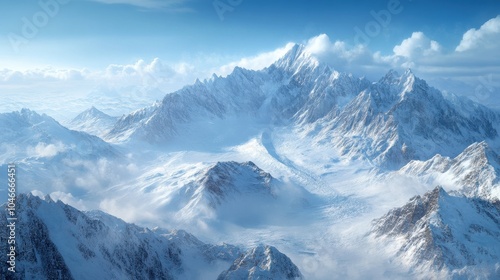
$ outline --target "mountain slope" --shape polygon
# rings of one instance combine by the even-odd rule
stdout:
[[[291,183],[285,183],[275,178],[261,169],[252,162],[236,162],[230,161],[184,166],[176,166],[166,172],[163,168],[154,169],[137,179],[135,184],[128,182],[122,187],[113,189],[113,197],[118,193],[123,194],[118,196],[126,202],[135,197],[140,197],[149,201],[148,208],[171,223],[178,222],[181,227],[191,226],[201,223],[216,230],[220,227],[220,223],[229,223],[247,227],[252,227],[273,222],[287,222],[286,217],[295,212],[299,212],[315,197],[302,188]],[[120,199],[115,203],[120,203]]]
[[[398,173],[413,176],[428,184],[440,184],[447,187],[460,189],[460,192],[470,197],[475,197],[490,200],[500,199],[500,181],[498,175],[500,172],[500,156],[485,142],[475,143],[468,147],[459,155],[452,159],[438,155],[427,161],[412,161],[402,168]]]
[[[364,79],[359,79],[332,70],[304,51],[304,46],[295,45],[284,57],[268,68],[258,71],[247,70],[237,67],[225,79],[214,75],[211,80],[199,81],[176,92],[167,94],[159,106],[145,109],[145,114],[143,118],[132,121],[134,113],[121,119],[106,137],[106,139],[123,141],[129,138],[146,140],[150,142],[161,143],[189,132],[195,132],[214,122],[223,122],[234,119],[248,119],[252,122],[271,124],[287,124],[292,119],[301,122],[311,122],[326,115],[332,111],[336,111],[348,100],[352,98],[362,89],[368,86],[368,82]],[[140,127],[137,122],[141,123]]]
[[[110,116],[106,114],[94,107],[90,107],[92,108],[86,110],[79,114],[69,123],[69,127],[74,130],[86,132],[86,133],[100,137],[103,137],[114,125],[118,119],[118,118]]]
[[[66,128],[50,117],[45,114],[41,115],[27,109],[23,109],[20,111],[0,114],[0,127],[3,132],[0,137],[0,179],[5,180],[7,175],[6,166],[10,163],[16,163],[18,170],[18,174],[22,174],[23,184],[19,184],[19,192],[28,192],[36,189],[46,193],[51,193],[56,191],[71,192],[75,195],[87,192],[89,188],[104,187],[108,185],[97,179],[97,176],[109,181],[115,179],[106,172],[111,161],[120,161],[114,167],[118,167],[124,162],[121,153],[113,146],[96,137],[83,132],[75,131]],[[0,189],[0,197],[4,197],[5,191]],[[119,170],[114,169],[114,174],[119,174]]]
[[[40,115],[35,112],[28,109],[22,109],[21,111],[0,114],[0,127],[3,132],[0,137],[0,141],[5,152],[1,158],[3,163],[19,160],[27,157],[46,158],[51,158],[63,154],[68,156],[77,154],[84,157],[90,158],[98,156],[111,156],[116,154],[116,151],[108,144],[97,137],[82,132],[72,131],[61,125],[52,118],[44,114]]]
[[[151,230],[133,225],[99,211],[81,212],[59,201],[55,202],[48,197],[41,199],[30,194],[26,195],[20,194],[17,199],[18,219],[16,238],[16,243],[18,250],[15,279],[28,279],[34,277],[39,279],[205,279],[209,274],[214,277],[238,257],[241,252],[239,248],[229,245],[215,245],[205,244],[184,231]],[[7,252],[7,235],[2,234],[0,248],[1,252]],[[1,228],[6,228],[6,219],[0,219]],[[278,254],[281,258],[287,258],[275,249],[274,254]],[[5,266],[2,275],[7,275]],[[291,261],[288,265],[295,267]]]
[[[166,95],[161,103],[123,117],[105,138],[114,141],[127,141],[139,139],[165,146],[174,146],[188,141],[193,148],[193,143],[198,143],[200,147],[207,146],[211,139],[220,139],[226,130],[241,136],[238,144],[260,132],[258,127],[289,126],[307,130],[316,137],[317,143],[331,145],[343,155],[353,159],[364,159],[370,161],[376,166],[396,170],[412,160],[426,160],[439,153],[445,156],[456,156],[472,143],[485,141],[497,150],[500,125],[500,114],[472,101],[443,94],[415,76],[409,69],[402,75],[390,70],[379,82],[370,83],[366,80],[335,71],[306,51],[303,45],[295,45],[288,53],[269,67],[259,71],[251,71],[236,67],[232,73],[224,78],[214,76],[211,80],[199,81],[176,92]],[[219,141],[218,146],[237,144]],[[241,131],[242,124],[249,129]],[[200,139],[206,139],[201,145]]]
[[[426,82],[417,77],[408,69],[401,77],[394,71],[390,71],[385,77],[362,92],[344,108],[337,117],[325,121],[323,130],[319,135],[333,141],[344,154],[354,158],[364,158],[372,161],[378,166],[397,169],[413,159],[429,159],[437,153],[448,156],[456,156],[468,146],[475,142],[486,141],[493,144],[498,138],[500,115],[483,106],[469,102],[453,102],[447,99],[437,90],[428,86]]]
[[[281,253],[275,248],[271,246],[265,246],[261,245],[248,251],[238,258],[229,269],[220,274],[217,280],[244,279],[269,279],[284,280],[303,279],[299,270],[291,261],[287,256]]]
[[[500,272],[496,270],[500,262],[500,205],[498,201],[490,202],[478,199],[451,196],[439,186],[425,195],[413,197],[404,207],[394,209],[379,219],[374,221],[372,233],[377,239],[397,248],[396,261],[417,269],[422,273],[433,270],[443,271],[457,274],[464,273],[476,273],[475,268],[485,269],[487,278],[492,279],[499,276]]]

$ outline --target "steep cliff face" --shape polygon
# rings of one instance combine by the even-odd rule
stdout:
[[[500,262],[500,205],[499,201],[491,202],[475,198],[452,196],[441,188],[438,187],[424,195],[415,197],[402,207],[394,209],[379,219],[375,220],[371,233],[380,241],[396,245],[399,249],[395,258],[397,262],[401,262],[417,269],[442,270],[454,274],[464,272],[474,273],[474,269],[484,267],[489,278],[499,273],[494,266]]]
[[[203,243],[191,234],[181,230],[170,231],[159,229],[152,230],[133,225],[100,211],[82,212],[59,201],[55,203],[49,196],[44,199],[31,195],[20,194],[17,199],[16,244],[16,274],[11,274],[4,265],[1,279],[170,279],[205,279],[203,275],[216,275],[242,255],[242,249],[228,244],[216,245]],[[0,250],[8,253],[6,234],[0,236]],[[273,256],[277,255],[282,259],[289,260],[286,264],[296,268],[288,258],[273,248]],[[0,223],[3,233],[7,228],[7,219],[4,213]]]
[[[234,262],[229,269],[221,273],[217,279],[219,280],[242,279],[271,279],[288,280],[303,279],[302,275],[299,270],[288,257],[280,252],[274,247],[261,245],[246,252],[236,260]]]
[[[412,161],[403,167],[398,173],[413,176],[425,183],[432,184],[439,184],[447,187],[451,189],[457,189],[463,194],[469,197],[475,197],[493,201],[500,198],[500,183],[498,175],[500,172],[500,158],[496,152],[485,142],[475,143],[468,147],[460,154],[454,158],[445,157],[438,155],[427,161]]]

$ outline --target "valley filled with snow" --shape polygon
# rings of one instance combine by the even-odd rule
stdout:
[[[462,97],[442,93],[417,77],[410,69],[401,74],[391,70],[377,82],[335,71],[298,44],[271,66],[257,71],[236,67],[228,77],[214,76],[165,95],[162,100],[120,116],[111,116],[99,111],[99,100],[89,109],[62,124],[47,115],[26,109],[0,114],[0,180],[7,181],[7,164],[16,163],[20,211],[24,216],[23,232],[19,234],[26,253],[21,254],[19,267],[26,277],[33,274],[49,275],[53,269],[73,279],[121,278],[148,279],[354,279],[426,279],[459,278],[499,279],[500,275],[500,112]],[[0,189],[0,201],[7,201],[7,190]],[[49,265],[39,258],[50,258],[58,261]],[[110,268],[104,275],[97,262]],[[29,237],[40,228],[44,229],[37,238]]]

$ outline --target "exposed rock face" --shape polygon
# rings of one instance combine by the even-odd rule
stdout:
[[[434,184],[441,184],[445,186],[455,186],[459,188],[461,193],[469,197],[475,197],[487,200],[492,200],[500,199],[500,181],[498,175],[500,172],[500,157],[485,141],[479,143],[475,143],[468,147],[459,155],[453,159],[437,155],[427,161],[412,161],[402,168],[398,173],[414,176],[425,183]]]
[[[277,279],[282,280],[303,279],[302,275],[298,269],[287,256],[283,254],[273,247],[261,245],[248,251],[236,260],[234,262],[230,268],[219,275],[218,280],[243,279]]]
[[[495,272],[495,267],[500,261],[500,201],[490,202],[484,200],[472,198],[451,196],[440,186],[422,196],[413,197],[404,207],[394,209],[379,219],[374,221],[372,233],[376,238],[398,244],[399,252],[396,258],[413,267],[426,267],[432,269],[452,271],[470,267],[480,266]]]
[[[44,199],[31,195],[20,194],[17,199],[16,244],[16,274],[11,274],[4,265],[0,279],[204,279],[205,274],[218,275],[223,269],[220,264],[229,265],[242,257],[241,249],[230,244],[215,245],[203,243],[191,234],[181,230],[170,231],[159,229],[152,230],[133,225],[100,211],[82,212],[59,201],[55,202],[48,196]],[[254,257],[267,257],[261,260],[266,275],[301,275],[296,266],[284,255],[280,253],[273,247],[259,247],[252,250]],[[8,252],[6,236],[7,220],[4,213],[0,222],[0,226],[4,234],[0,235],[0,252]],[[244,267],[240,267],[239,272],[244,273]],[[253,270],[246,273],[250,275],[254,274]]]

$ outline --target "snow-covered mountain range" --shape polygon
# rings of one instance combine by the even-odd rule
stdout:
[[[16,112],[0,114],[0,126],[3,132],[0,138],[2,145],[2,153],[1,162],[5,163],[23,158],[48,158],[57,157],[63,155],[69,157],[77,154],[84,157],[89,158],[100,156],[110,156],[116,153],[113,147],[99,138],[82,132],[71,130],[63,126],[52,118],[44,114],[40,115],[35,112],[28,109],[23,109]]]
[[[371,83],[364,79],[337,72],[308,53],[302,45],[296,45],[281,59],[269,67],[259,71],[253,71],[237,68],[226,78],[217,77],[185,87],[179,91],[166,95],[161,103],[121,118],[105,139],[120,140],[140,139],[168,146],[176,139],[197,138],[207,134],[207,128],[221,122],[223,126],[214,126],[216,133],[223,128],[238,129],[228,124],[232,120],[247,120],[268,125],[297,125],[306,126],[317,135],[317,141],[333,143],[344,154],[350,157],[371,160],[379,167],[399,168],[413,159],[426,160],[438,153],[445,156],[455,156],[473,143],[483,141],[498,146],[498,132],[500,128],[500,113],[466,99],[443,94],[415,76],[409,69],[402,75],[391,70],[379,82]]]
[[[19,166],[19,191],[45,194],[81,209],[100,209],[107,212],[82,212],[62,203],[29,195],[20,195],[19,206],[26,223],[19,234],[22,245],[33,249],[21,255],[24,277],[36,273],[50,279],[54,270],[62,277],[78,279],[143,279],[288,279],[375,278],[497,278],[500,265],[499,173],[500,169],[500,112],[431,87],[409,69],[401,75],[391,70],[377,82],[336,71],[299,45],[294,45],[288,53],[267,68],[257,71],[236,67],[228,77],[213,76],[166,95],[162,101],[117,118],[108,116],[93,107],[77,116],[67,129],[48,116],[26,110],[0,115],[1,180],[6,180],[6,164],[13,161]],[[185,229],[210,243],[226,242],[243,245],[208,245],[184,231],[150,230],[141,226]],[[136,226],[115,218],[110,214],[141,225]]]
[[[485,141],[480,143],[475,143],[468,147],[460,154],[454,158],[444,157],[438,154],[428,161],[412,161],[402,168],[399,173],[417,177],[424,182],[429,184],[446,186],[450,190],[458,188],[462,194],[472,197],[482,198],[486,200],[491,200],[500,199],[500,184],[498,176],[500,173],[500,156],[493,150],[489,146]]]
[[[500,277],[500,270],[498,266],[500,259],[500,249],[498,245],[500,233],[500,204],[498,200],[491,202],[475,198],[469,198],[449,195],[443,188],[437,187],[432,191],[420,196],[415,197],[402,207],[394,209],[379,219],[374,221],[373,234],[377,239],[387,242],[396,244],[397,250],[395,262],[418,268],[421,273],[431,272],[435,267],[442,273],[440,277],[446,277],[448,273],[466,278],[489,278],[494,279]]]
[[[83,132],[70,130],[45,114],[41,115],[28,109],[23,109],[16,112],[0,114],[0,126],[3,132],[0,136],[0,169],[2,173],[1,178],[5,178],[7,165],[15,161],[19,173],[23,179],[23,183],[18,186],[18,192],[28,192],[34,189],[49,193],[55,191],[61,191],[80,195],[87,192],[86,184],[98,185],[91,181],[88,175],[98,171],[99,162],[102,168],[110,161],[122,161],[123,156],[114,146],[104,141],[100,138]],[[6,193],[4,188],[0,192],[0,196]]]
[[[246,254],[241,248],[227,244],[217,245],[206,244],[184,231],[168,231],[160,229],[149,229],[126,223],[119,219],[99,211],[82,212],[59,201],[55,203],[49,196],[44,199],[30,194],[19,196],[17,200],[19,210],[16,239],[18,251],[15,277],[8,279],[194,279],[215,279],[220,272],[218,279],[242,279],[232,274],[250,275],[247,279],[299,279],[301,274],[297,267],[284,255],[275,248],[263,245],[250,249]],[[7,244],[6,235],[0,237],[0,250],[5,253]],[[1,228],[8,228],[4,217],[0,222]]]

